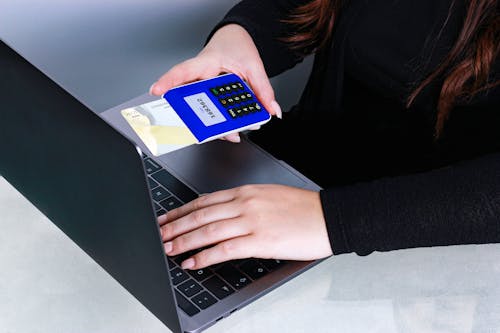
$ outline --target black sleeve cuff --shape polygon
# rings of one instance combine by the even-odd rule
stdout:
[[[333,254],[335,255],[352,252],[348,243],[348,239],[343,226],[343,222],[341,214],[338,208],[338,204],[334,204],[334,197],[333,190],[323,189],[320,192],[320,197],[324,215],[326,223],[326,226],[331,247]]]

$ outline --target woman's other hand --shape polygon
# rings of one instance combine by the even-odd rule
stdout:
[[[161,95],[171,88],[184,84],[217,76],[222,73],[234,73],[238,75],[248,83],[257,97],[268,111],[280,119],[282,115],[281,109],[275,99],[274,92],[257,49],[251,37],[243,27],[235,24],[229,24],[216,31],[210,40],[198,55],[173,67],[151,86],[150,91],[152,95]],[[225,137],[225,139],[234,142],[240,142],[239,133],[234,133]]]
[[[297,260],[311,260],[323,258],[332,254],[318,192],[281,185],[248,185],[204,195],[158,218],[166,255],[174,256],[193,249],[206,248],[182,262],[182,267],[186,269],[198,269],[228,260],[252,257]]]

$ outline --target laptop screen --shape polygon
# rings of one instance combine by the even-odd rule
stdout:
[[[1,102],[0,121],[0,174],[30,201],[56,225],[173,331],[180,331],[180,326],[168,273],[168,269],[146,179],[142,160],[136,147],[98,116],[0,40],[0,98]]]

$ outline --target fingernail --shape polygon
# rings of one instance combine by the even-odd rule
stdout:
[[[190,258],[186,260],[181,263],[181,267],[184,269],[189,269],[193,267],[194,267],[195,263],[195,260],[192,258]]]
[[[172,251],[172,242],[166,242],[165,244],[164,242],[164,247],[165,253],[168,253]]]
[[[275,100],[271,102],[271,105],[274,111],[277,118],[282,119],[282,112],[281,108],[278,103]]]
[[[156,83],[157,82],[153,83],[150,87],[149,91],[149,95],[155,95],[153,93],[153,89]]]

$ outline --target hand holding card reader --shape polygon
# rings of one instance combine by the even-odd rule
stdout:
[[[188,84],[170,89],[163,96],[196,138],[200,144],[235,132],[239,132],[265,123],[271,119],[270,114],[257,99],[254,93],[240,77],[231,73],[213,78]]]

